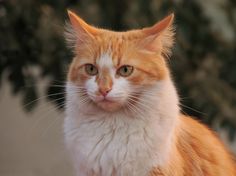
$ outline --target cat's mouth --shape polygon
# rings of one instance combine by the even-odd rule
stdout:
[[[121,106],[121,104],[117,101],[110,99],[112,98],[107,98],[103,97],[105,98],[101,99],[100,100],[95,102],[96,105],[106,111],[113,111],[118,110]]]

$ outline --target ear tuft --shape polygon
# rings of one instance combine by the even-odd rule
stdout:
[[[94,36],[92,35],[97,35],[99,32],[100,31],[96,28],[92,26],[91,26],[88,24],[82,19],[77,15],[71,11],[70,10],[66,11],[68,12],[68,14],[72,27],[76,30],[82,30],[88,34],[89,35]]]
[[[77,35],[70,22],[66,21],[65,23],[64,32],[65,39],[68,47],[72,49],[75,49],[77,41],[78,40]]]
[[[174,19],[174,15],[173,13],[169,15],[159,22],[152,26],[147,28],[144,28],[143,31],[146,35],[154,35],[159,33],[163,31],[169,27],[171,27],[173,24]]]
[[[171,47],[173,46],[174,42],[174,33],[175,35],[173,24],[174,19],[174,15],[173,13],[171,14],[162,20],[151,27],[142,29],[144,36],[143,43],[145,43],[145,49],[151,52],[161,52],[161,54],[168,56],[171,54]]]
[[[71,22],[67,22],[65,28],[65,37],[69,47],[74,48],[79,45],[84,44],[94,38],[94,36],[95,36],[99,34],[99,29],[96,28],[88,24],[77,15],[71,11],[70,10],[66,11],[68,12],[69,20]]]

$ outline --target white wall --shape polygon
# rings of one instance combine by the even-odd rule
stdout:
[[[19,96],[13,97],[10,92],[10,88],[8,83],[4,81],[0,90],[0,176],[72,176],[72,168],[64,148],[62,128],[63,118],[63,112],[57,111],[53,105],[44,101],[38,101],[40,102],[36,109],[31,113],[25,113],[22,108],[21,100]]]

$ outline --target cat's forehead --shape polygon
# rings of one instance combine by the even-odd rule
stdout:
[[[94,47],[95,53],[95,60],[96,64],[100,67],[112,67],[119,64],[119,61],[123,55],[124,51],[124,39],[121,37],[103,37],[105,38],[101,38],[96,41],[96,47]]]
[[[112,59],[112,57],[111,53],[107,52],[103,53],[99,56],[100,57],[96,59],[96,65],[97,65],[101,68],[110,68],[114,67],[115,63],[114,64],[114,59]]]
[[[94,47],[96,60],[96,64],[97,64],[102,67],[107,67],[118,66],[121,64],[122,58],[123,60],[126,55],[131,53],[133,48],[134,48],[135,35],[131,35],[130,33],[124,32],[111,32],[107,33],[103,33],[105,34],[96,38],[96,46]]]
[[[116,34],[111,34],[110,32],[108,33],[104,33],[104,34],[99,36],[95,38],[98,50],[100,51],[100,54],[107,53],[109,52],[110,53],[120,50],[124,44],[124,43],[128,42],[128,41],[125,36],[126,35],[120,34],[121,35],[114,33]]]

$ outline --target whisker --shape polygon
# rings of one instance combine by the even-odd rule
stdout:
[[[142,110],[133,104],[134,103],[128,102],[128,104],[131,108],[131,105],[133,109],[136,114],[141,114],[142,116],[146,115],[142,112],[144,111],[140,111]]]
[[[81,103],[81,105],[85,104],[89,101],[91,100],[87,97],[86,97],[81,100],[79,100]]]
[[[39,122],[43,120],[47,117],[49,117],[44,115],[49,115],[48,114],[48,111],[50,114],[51,110],[53,112],[55,110],[59,110],[57,109],[61,106],[56,106],[56,108],[51,109],[44,112],[43,112],[42,116],[43,115],[42,117],[41,115],[39,119],[38,117],[35,122],[33,124],[29,130],[30,132],[35,128],[36,128]],[[45,103],[47,104],[43,104],[40,108],[39,110],[41,111],[41,108],[43,111],[44,108],[48,106],[49,103],[52,103],[50,101],[48,102]],[[65,105],[65,102],[61,103],[64,105]],[[58,99],[54,100],[54,101],[58,101],[56,100]],[[63,98],[58,98],[61,99]]]
[[[180,100],[191,99],[191,97],[179,97]]]
[[[55,124],[59,119],[61,117],[57,116],[44,130],[44,131],[41,136],[42,137],[44,137],[47,133],[50,128],[55,125]],[[65,103],[60,104],[62,105],[57,106],[57,108],[63,107],[65,104]],[[47,115],[49,115],[48,112]],[[52,109],[55,110],[57,109]]]
[[[65,88],[68,86],[64,84],[60,85],[61,84],[32,84],[30,85],[26,85],[21,87],[21,88],[30,87],[40,86],[49,87],[58,87]],[[84,88],[84,86],[70,85],[70,87],[79,88]]]
[[[59,92],[61,93],[56,93],[43,96],[40,97],[22,106],[25,108],[33,103],[42,99],[46,98],[57,95],[61,95],[65,93],[63,92]]]
[[[128,104],[127,102],[128,106],[131,110],[131,112],[134,112],[136,114],[140,114],[137,108],[138,107],[135,107],[132,103],[128,102]]]
[[[47,95],[42,96],[36,99],[31,101],[28,103],[22,106],[25,108],[35,102],[39,101],[39,100],[54,96],[59,95],[64,95],[69,92],[64,91],[63,92],[55,93]],[[77,91],[73,92],[71,91],[68,93],[72,94],[76,94],[81,92],[83,91]]]
[[[199,113],[203,115],[206,115],[206,113],[199,111],[193,108],[188,106],[181,103],[178,104],[183,107],[184,107],[193,111]]]
[[[148,106],[148,104],[143,104],[145,103],[149,103],[147,101],[141,100],[139,98],[139,101],[132,98],[137,98],[135,97],[130,97],[130,101],[131,101],[147,109],[147,110],[151,110],[151,107]]]

